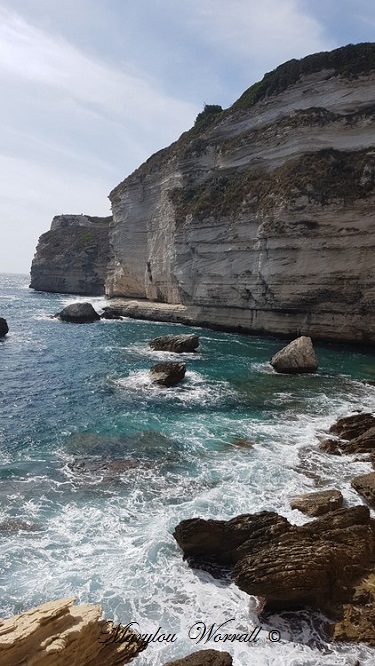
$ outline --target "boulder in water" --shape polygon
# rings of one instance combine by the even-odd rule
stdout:
[[[0,317],[0,337],[4,337],[9,331],[8,325],[5,319]]]
[[[195,334],[183,334],[179,335],[167,335],[155,338],[149,342],[151,349],[157,351],[166,351],[178,353],[194,352],[199,345],[199,336]]]
[[[277,372],[294,374],[301,373],[312,373],[317,370],[318,364],[311,338],[306,336],[300,336],[278,352],[272,357],[270,363]]]
[[[163,386],[170,387],[174,386],[180,382],[185,376],[186,370],[186,365],[182,363],[159,363],[154,366],[150,369],[151,377],[152,382]]]
[[[95,321],[100,320],[100,317],[93,307],[91,303],[85,302],[78,302],[67,306],[59,313],[55,316],[64,321],[75,323],[90,323]]]

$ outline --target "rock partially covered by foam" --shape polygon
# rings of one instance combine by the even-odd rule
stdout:
[[[186,370],[186,365],[182,363],[159,363],[154,366],[150,369],[151,377],[151,381],[156,384],[163,386],[170,387],[174,386],[180,382],[185,376]]]
[[[278,352],[272,357],[270,362],[274,369],[280,373],[312,373],[317,370],[318,364],[311,338],[306,336],[300,336]]]
[[[103,615],[100,605],[85,604],[81,605],[74,605],[74,598],[69,598],[46,603],[19,615],[14,616],[0,623],[0,666],[13,666],[24,664],[28,666],[71,666],[75,664],[82,666],[120,666],[128,662],[147,646],[142,640],[129,630],[120,642],[110,642],[107,635],[107,621],[99,618]]]

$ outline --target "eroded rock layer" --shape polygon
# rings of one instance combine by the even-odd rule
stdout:
[[[219,327],[294,336],[301,334],[318,338],[362,342],[374,342],[375,275],[372,267],[375,248],[375,44],[362,44],[284,64],[247,91],[229,110],[201,116],[195,127],[166,149],[157,153],[110,193],[114,219],[110,240],[114,251],[106,282],[106,294],[195,307],[195,321]]]
[[[58,292],[91,295],[99,295],[104,294],[104,285],[107,272],[110,251],[109,246],[109,224],[112,218],[102,218],[83,215],[60,215],[53,218],[51,229],[40,237],[31,268],[31,280],[30,287],[39,291]]]

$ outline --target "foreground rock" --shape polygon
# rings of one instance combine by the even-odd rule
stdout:
[[[102,612],[100,605],[74,605],[74,598],[46,603],[21,614],[0,622],[0,666],[14,666],[24,664],[28,666],[70,666],[74,664],[81,666],[119,666],[130,661],[134,656],[146,647],[145,643],[129,631],[120,643],[103,642],[109,635],[106,620],[100,619]]]
[[[186,365],[182,363],[159,363],[154,366],[150,369],[151,381],[156,384],[168,387],[172,387],[179,383],[185,376],[186,370]]]
[[[199,345],[199,336],[195,334],[182,334],[180,335],[167,335],[156,338],[150,341],[150,348],[157,351],[168,351],[178,353],[194,352]]]
[[[374,451],[375,447],[375,417],[370,413],[361,413],[352,415],[348,417],[343,417],[330,427],[329,433],[338,437],[325,440],[320,443],[320,449],[326,452],[337,455],[359,453],[370,453]]]
[[[293,498],[290,503],[291,509],[296,509],[311,517],[317,517],[325,514],[331,511],[341,508],[343,503],[343,497],[340,491],[333,489],[334,490],[329,490],[306,494]]]
[[[95,321],[100,320],[100,317],[91,304],[92,303],[75,303],[67,306],[59,313],[56,316],[63,321],[75,323],[90,323]]]
[[[231,655],[228,653],[210,649],[205,650],[201,650],[186,657],[166,663],[164,666],[232,666],[233,662]]]
[[[285,347],[272,357],[270,363],[277,372],[282,373],[312,373],[317,370],[318,364],[312,343],[311,338],[306,336],[300,336]]]
[[[354,478],[351,483],[352,487],[366,500],[371,507],[375,509],[375,472],[371,472],[371,473],[359,476]]]
[[[4,337],[9,331],[9,329],[6,321],[4,318],[0,318],[0,337]]]
[[[269,610],[312,608],[337,613],[338,605],[341,610],[344,603],[354,604],[353,595],[355,587],[375,566],[375,520],[370,518],[369,509],[363,505],[347,509],[339,509],[302,526],[291,525],[286,519],[271,512],[239,516],[228,521],[205,520],[200,518],[182,521],[175,529],[174,535],[190,565],[210,570],[213,564],[226,565],[230,567],[231,574],[238,587],[249,594],[263,598]]]

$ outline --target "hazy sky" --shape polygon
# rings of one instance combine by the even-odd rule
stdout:
[[[105,215],[110,213],[108,197],[109,191],[154,152],[170,143],[191,126],[205,103],[230,106],[243,91],[269,71],[286,60],[360,41],[375,41],[375,0],[0,0],[0,113],[1,131],[0,154],[0,272],[28,272],[39,235],[48,230],[53,216],[62,213],[83,213]]]

